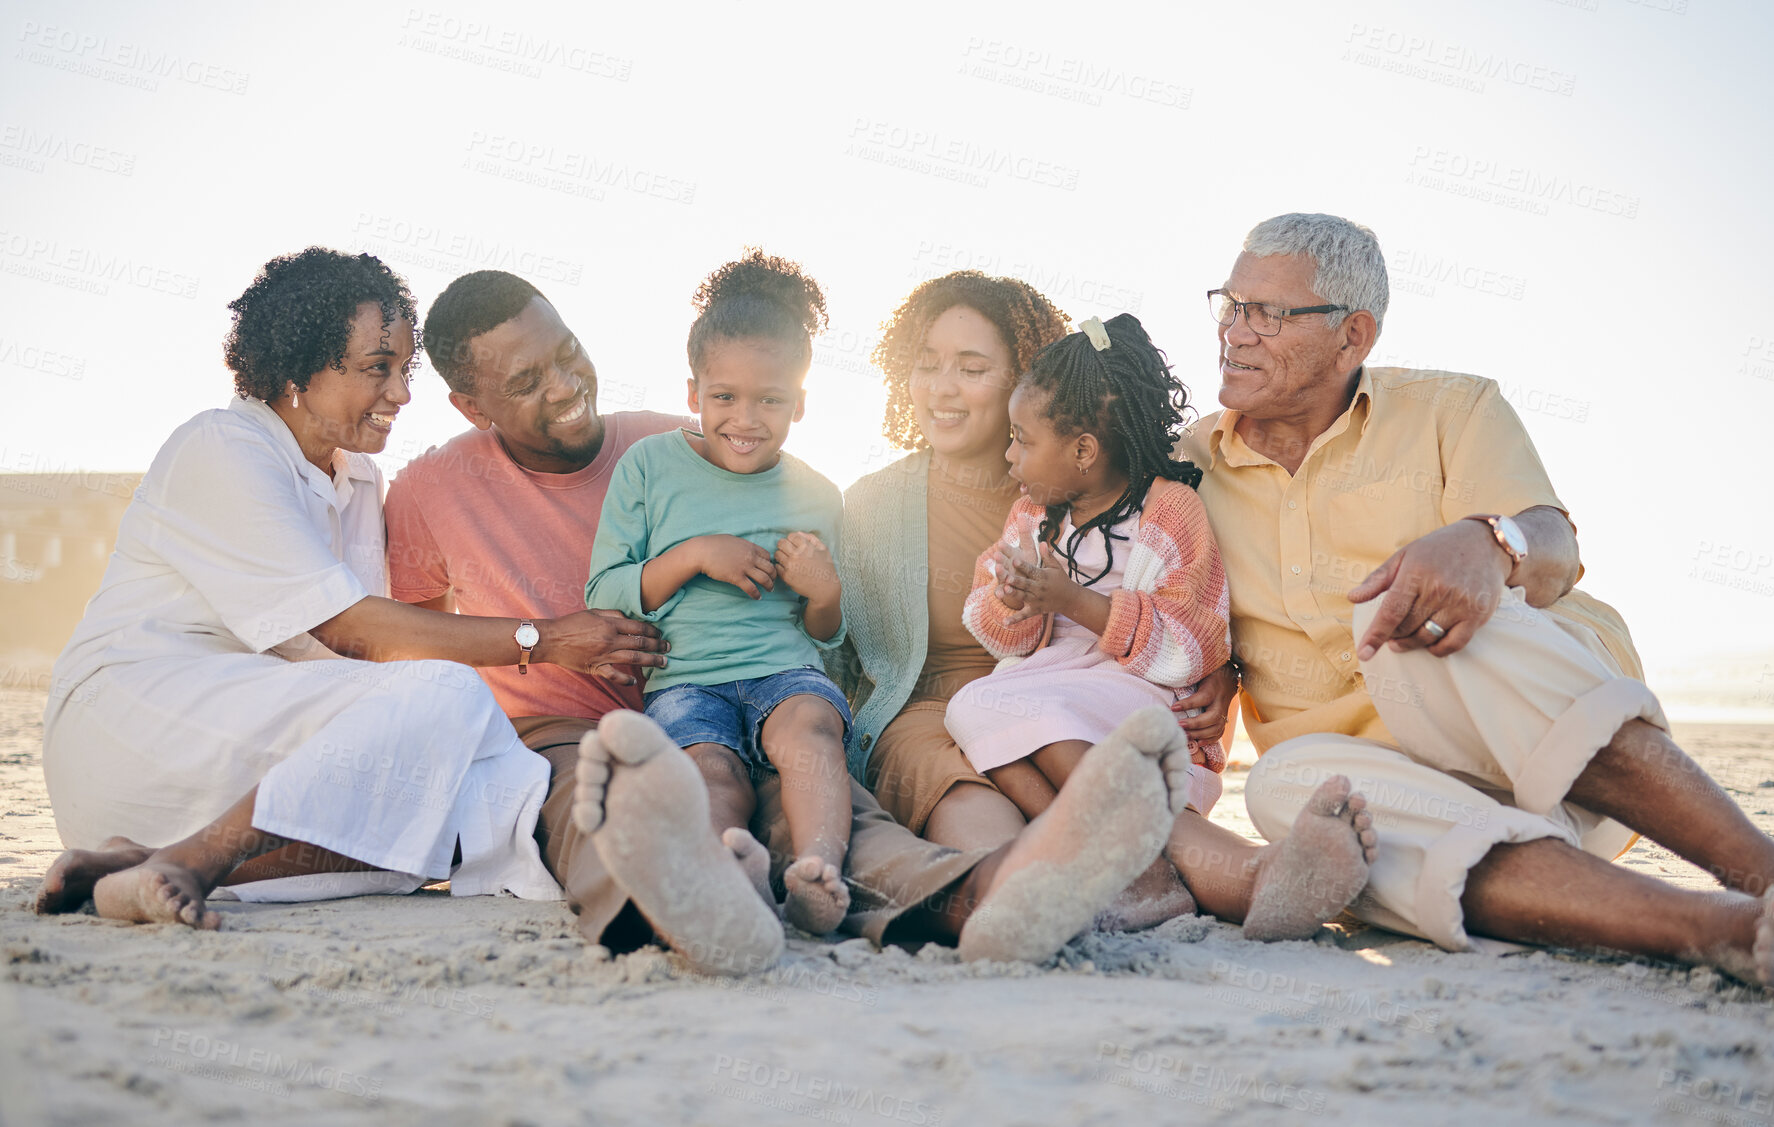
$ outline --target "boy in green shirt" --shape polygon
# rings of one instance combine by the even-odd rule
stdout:
[[[611,609],[659,625],[670,655],[665,667],[648,670],[645,710],[696,761],[707,783],[716,832],[747,826],[755,808],[754,773],[777,770],[795,858],[784,874],[786,919],[806,931],[823,935],[841,924],[850,900],[841,877],[852,815],[844,743],[851,717],[843,693],[821,672],[819,652],[844,641],[840,584],[832,556],[843,501],[835,485],[782,449],[790,425],[802,417],[812,335],[825,324],[823,295],[796,265],[755,252],[716,271],[699,289],[689,343],[689,407],[701,416],[701,434],[678,430],[641,439],[617,463],[600,518],[586,591],[586,606]]]

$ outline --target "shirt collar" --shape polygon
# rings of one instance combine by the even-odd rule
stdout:
[[[1243,413],[1229,408],[1220,412],[1211,430],[1207,444],[1211,470],[1223,458],[1230,467],[1268,463],[1272,461],[1251,449],[1237,433],[1235,428]],[[1364,435],[1372,413],[1373,380],[1365,365],[1359,370],[1355,393],[1348,408],[1313,443],[1314,448],[1347,429],[1352,419],[1359,415],[1361,428]]]
[[[325,473],[308,461],[295,437],[283,419],[265,402],[258,399],[235,396],[228,404],[229,409],[239,412],[262,429],[292,461],[312,490],[342,509],[350,499],[356,482],[373,483],[377,480],[374,465],[368,456],[335,449],[332,474]]]

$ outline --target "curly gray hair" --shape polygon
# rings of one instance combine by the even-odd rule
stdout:
[[[1311,288],[1327,303],[1345,305],[1352,310],[1368,310],[1379,326],[1383,322],[1389,299],[1387,268],[1376,237],[1371,229],[1341,217],[1317,213],[1290,213],[1262,221],[1247,234],[1242,250],[1257,257],[1303,254],[1312,256],[1317,268]],[[1326,314],[1327,325],[1335,328],[1346,317],[1344,313]]]

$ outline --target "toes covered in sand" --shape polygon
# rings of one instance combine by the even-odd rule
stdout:
[[[836,929],[848,911],[850,895],[838,867],[817,856],[810,855],[796,859],[784,873],[784,882],[787,895],[783,913],[789,923],[813,935],[825,935]]]
[[[766,905],[775,909],[776,905],[770,883],[770,857],[767,848],[746,829],[739,827],[730,827],[724,831],[721,838],[722,842],[733,854],[745,875]]]
[[[591,730],[581,738],[576,769],[572,815],[575,826],[583,833],[595,833],[604,822],[604,803],[611,772],[609,755],[597,730]]]
[[[1370,866],[1378,859],[1377,837],[1372,814],[1367,808],[1367,801],[1364,795],[1358,792],[1350,794],[1345,806],[1350,816],[1350,823],[1361,845],[1364,858]]]
[[[214,930],[220,927],[220,915],[207,909],[204,890],[198,878],[190,870],[149,859],[140,865],[104,876],[94,886],[93,897],[98,913],[102,917],[138,923],[179,923],[201,930]]]
[[[1365,888],[1369,866],[1376,855],[1377,841],[1364,797],[1353,793],[1348,777],[1337,775],[1323,782],[1308,800],[1286,838],[1263,848],[1256,861],[1255,888],[1243,928],[1246,938],[1266,942],[1310,938],[1320,926],[1340,913]]]

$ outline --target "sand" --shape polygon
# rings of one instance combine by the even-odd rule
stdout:
[[[35,918],[27,904],[58,846],[38,765],[40,693],[0,692],[0,1051],[0,1123],[342,1124],[751,1123],[947,1124],[1352,1123],[1774,1123],[1774,997],[1701,972],[1537,950],[1501,958],[1458,954],[1370,929],[1333,927],[1320,942],[1249,944],[1233,927],[1190,916],[1139,936],[1086,936],[1051,965],[959,964],[952,949],[888,950],[794,938],[776,970],[739,982],[698,978],[656,950],[616,958],[580,942],[562,905],[430,893],[294,906],[219,904],[224,931],[117,924],[88,915]],[[1774,831],[1774,727],[1678,726],[1677,734],[1764,828]],[[1643,843],[1622,862],[1686,886],[1708,887],[1709,877]],[[1241,773],[1233,770],[1215,818],[1245,833]]]

